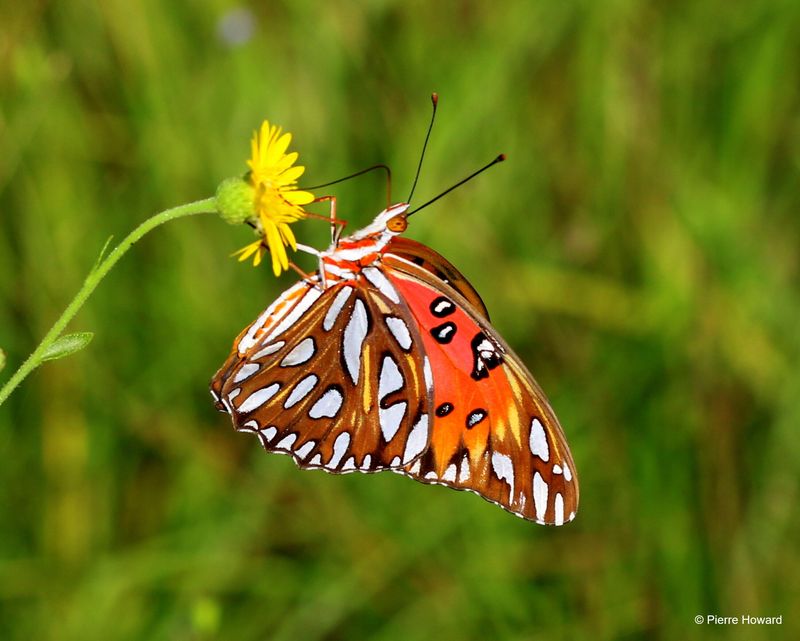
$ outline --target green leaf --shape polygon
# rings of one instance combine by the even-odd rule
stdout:
[[[109,236],[102,248],[98,257],[91,271],[91,273],[97,270],[105,256],[108,248],[113,238],[113,235]]]
[[[1,349],[0,350],[0,369],[1,371],[4,367],[6,362],[5,352]]]
[[[77,352],[84,348],[89,344],[93,337],[93,332],[79,332],[77,333],[67,334],[60,337],[51,345],[47,348],[41,358],[41,362],[59,359]]]

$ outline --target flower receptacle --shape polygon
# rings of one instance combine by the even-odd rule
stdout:
[[[221,182],[216,191],[216,203],[219,214],[226,222],[233,225],[242,224],[255,216],[254,199],[255,193],[254,186],[244,177],[231,177]]]

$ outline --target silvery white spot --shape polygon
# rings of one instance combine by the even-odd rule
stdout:
[[[250,327],[245,335],[239,343],[237,348],[240,354],[244,354],[248,350],[255,344],[256,340],[255,335],[263,326],[275,306],[281,299],[280,297],[262,313]]]
[[[426,385],[426,390],[430,393],[433,389],[433,377],[430,362],[426,355],[424,358],[423,370],[424,378]]]
[[[557,475],[562,474],[562,469],[560,465],[556,464],[554,464],[552,469],[553,473],[553,474]]]
[[[280,388],[280,383],[274,383],[265,388],[262,388],[254,392],[239,406],[238,411],[241,413],[247,413],[255,410],[263,405],[277,393]]]
[[[424,477],[425,479],[434,480],[438,479],[438,477],[435,471],[430,471],[426,473]]]
[[[468,456],[469,455],[465,454],[462,460],[459,470],[458,481],[461,482],[465,482],[469,479],[471,474],[470,471]]]
[[[404,383],[402,375],[397,365],[390,355],[385,355],[381,367],[379,379],[379,390],[378,395],[381,400],[390,394],[402,388]]]
[[[354,305],[353,311],[345,329],[343,339],[343,347],[346,367],[354,385],[358,384],[363,341],[368,333],[368,319],[366,309],[361,299],[357,299]]]
[[[311,392],[318,382],[318,378],[315,374],[310,374],[298,382],[284,403],[284,408],[289,409],[302,400]]]
[[[278,351],[285,345],[285,341],[279,341],[265,347],[250,357],[252,361],[253,360],[257,360],[264,357],[272,354]]]
[[[219,402],[220,399],[216,392],[212,389],[208,390],[210,391],[211,395],[215,402]]]
[[[385,296],[395,303],[399,303],[400,299],[398,293],[385,275],[378,269],[374,267],[368,267],[363,270],[364,276]]]
[[[518,502],[518,508],[520,512],[524,511],[524,509],[526,502],[526,497],[523,491],[519,493]],[[520,516],[520,513],[516,515]]]
[[[306,458],[314,448],[315,444],[315,441],[308,441],[300,447],[295,450],[295,454],[298,458],[302,460]]]
[[[509,503],[513,502],[514,488],[514,468],[512,460],[509,456],[493,451],[491,459],[493,470],[498,479],[506,481],[510,485]]]
[[[355,460],[356,459],[352,456],[347,459],[347,460],[343,465],[341,469],[344,470],[351,470],[356,469]]]
[[[396,467],[400,466],[401,462],[399,457],[395,456],[391,461],[390,463],[390,467]]]
[[[444,480],[450,482],[455,482],[456,478],[457,469],[455,464],[450,464],[441,478]]]
[[[325,274],[332,280],[352,280],[356,277],[352,267],[339,267],[331,263],[326,263],[324,266]]]
[[[322,454],[318,453],[308,462],[309,465],[320,466],[322,462],[321,455]]]
[[[275,426],[270,426],[258,432],[264,438],[265,442],[269,442],[277,435],[278,431]]]
[[[419,473],[421,465],[421,459],[417,459],[408,470],[408,474],[415,475]]]
[[[433,311],[435,315],[440,315],[447,310],[454,309],[454,305],[451,301],[446,299],[442,299],[434,306]]]
[[[350,434],[347,432],[341,432],[334,442],[332,456],[328,462],[327,467],[334,469],[338,466],[349,446],[350,442]]]
[[[285,367],[295,366],[306,362],[315,354],[315,343],[313,337],[308,336],[295,346],[284,358],[279,365]]]
[[[230,403],[233,403],[234,399],[240,394],[241,390],[241,388],[235,388],[235,389],[231,391],[228,395],[228,399]]]
[[[340,391],[335,388],[329,388],[315,403],[309,411],[309,416],[314,419],[335,417],[342,405],[343,401],[343,397]]]
[[[235,384],[247,379],[255,373],[260,369],[260,365],[256,363],[247,363],[240,368],[237,372],[233,380],[234,385]]]
[[[245,429],[257,431],[258,429],[258,425],[257,421],[253,420],[251,420],[244,423],[241,428],[243,430]]]
[[[356,262],[368,255],[374,253],[375,251],[374,245],[369,244],[362,247],[355,247],[344,249],[337,249],[333,252],[328,254],[333,256],[340,261],[351,262]],[[330,267],[335,267],[335,265],[330,265]]]
[[[536,515],[537,520],[542,523],[544,522],[548,499],[549,486],[538,471],[534,474],[533,483],[533,496]]]
[[[346,286],[339,291],[330,307],[329,308],[323,321],[323,329],[326,331],[330,331],[333,327],[340,313],[351,294],[354,288]]]
[[[407,402],[398,402],[386,409],[379,408],[379,420],[380,426],[384,439],[387,443],[393,439],[399,429],[406,410]]]
[[[556,526],[562,525],[564,521],[564,507],[563,498],[560,493],[556,493],[554,501],[554,505],[555,517],[554,522]]]
[[[534,418],[531,423],[529,443],[530,449],[533,455],[539,457],[545,462],[549,462],[549,447],[544,429],[538,418]]]
[[[417,422],[413,427],[407,439],[403,457],[403,463],[408,463],[421,454],[428,444],[428,418],[427,414],[422,414]]]
[[[575,512],[571,512],[567,520],[570,521],[572,521],[575,517]]]
[[[446,343],[450,341],[457,330],[456,324],[448,321],[448,322],[434,329],[435,333],[432,332],[435,338],[440,342]]]
[[[321,290],[303,283],[308,289],[301,299],[292,307],[290,312],[285,316],[281,320],[272,330],[264,340],[270,340],[279,335],[293,325],[311,306],[321,295]]]
[[[289,451],[297,438],[297,434],[292,433],[286,436],[274,446],[277,449],[281,449]]]
[[[471,428],[473,427],[485,419],[488,414],[485,409],[479,408],[470,413],[467,418],[466,423],[467,428]]]
[[[408,328],[405,322],[401,318],[388,316],[385,320],[388,328],[400,347],[405,350],[411,349],[412,341],[411,336]]]
[[[572,474],[569,465],[565,464],[564,467],[564,477],[567,482],[570,482],[572,479]]]
[[[262,328],[270,317],[281,307],[285,305],[287,300],[296,296],[300,292],[308,287],[307,283],[300,282],[295,285],[281,294],[259,317],[250,327],[238,346],[238,351],[243,354],[256,344],[256,335]]]
[[[222,403],[227,413],[232,415],[234,411],[231,405],[226,398],[222,398]]]
[[[370,454],[366,454],[363,460],[361,465],[361,469],[369,469],[369,468],[371,464],[371,456]]]

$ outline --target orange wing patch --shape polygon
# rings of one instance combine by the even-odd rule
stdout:
[[[477,310],[455,289],[445,286],[427,270],[404,259],[386,256],[387,274],[405,299],[418,325],[433,374],[434,386],[431,445],[423,456],[404,470],[408,475],[423,482],[444,484],[454,488],[470,490],[522,517],[541,523],[560,525],[574,518],[578,503],[578,484],[573,461],[560,426],[542,391],[522,363]]]

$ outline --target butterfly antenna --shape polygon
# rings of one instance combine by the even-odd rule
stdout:
[[[406,214],[407,217],[430,205],[455,189],[471,180],[494,165],[503,161],[507,158],[505,154],[501,154],[486,165],[471,174],[435,197]]]
[[[385,171],[387,176],[387,191],[391,193],[391,170],[387,165],[380,163],[382,164],[377,164],[349,175],[329,182],[308,187],[303,187],[304,189],[315,190],[342,182],[359,176],[374,170],[381,169]]]
[[[420,174],[425,154],[435,118],[438,102],[438,94],[434,92],[431,94],[432,108],[432,112],[430,122],[427,131],[423,146],[415,176],[410,193],[406,201],[408,203],[410,203],[416,187]]]

